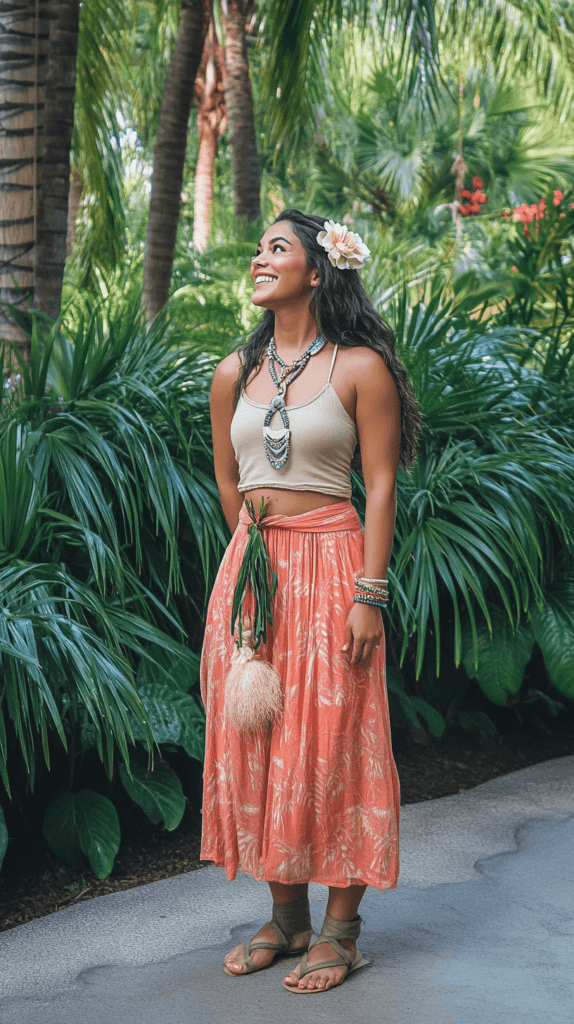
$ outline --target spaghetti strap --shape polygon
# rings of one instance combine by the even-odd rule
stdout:
[[[329,372],[327,383],[330,383],[332,374],[334,367],[337,354],[338,350],[338,344],[336,344],[334,350]]]

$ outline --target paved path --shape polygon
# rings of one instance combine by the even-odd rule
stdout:
[[[321,1024],[388,1024],[571,1024],[574,994],[574,756],[546,762],[487,783],[465,793],[403,808],[401,839],[401,875],[399,888],[388,893],[369,888],[360,909],[364,924],[359,946],[372,965],[357,972],[342,986],[311,1001],[284,992],[281,981],[293,963],[285,960],[267,971],[249,977],[229,978],[220,971],[224,952],[239,941],[246,941],[269,916],[268,888],[245,874],[229,884],[221,870],[212,867],[91,901],[19,927],[0,936],[0,1024],[180,1024]],[[314,884],[310,888],[313,924],[319,931],[326,902],[326,889]]]

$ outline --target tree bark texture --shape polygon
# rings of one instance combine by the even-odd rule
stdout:
[[[35,251],[37,194],[39,179],[39,163],[48,39],[49,0],[0,0],[0,299],[24,310],[29,308],[33,296]],[[29,339],[0,306],[0,337],[12,343],[26,359],[29,352]]]
[[[247,22],[254,10],[255,4],[252,0],[222,0],[222,9],[225,31],[225,54],[226,82],[225,95],[232,163],[235,214],[238,221],[250,223],[260,218],[260,180],[247,46]]]
[[[70,152],[73,124],[79,13],[79,0],[62,0],[50,3],[49,54],[46,75],[43,128],[36,225],[35,287],[33,305],[55,318],[59,316],[66,250],[69,193],[70,187]]]
[[[160,112],[158,133],[155,147],[151,197],[145,249],[142,303],[149,319],[153,318],[168,300],[181,198],[189,118],[193,95],[195,78],[200,64],[205,39],[209,25],[210,0],[181,0],[181,15],[176,42],[169,64]]]
[[[214,165],[218,141],[225,131],[227,121],[224,95],[225,73],[223,49],[215,34],[211,23],[204,46],[201,64],[195,81],[194,96],[197,109],[197,122],[199,141],[199,148],[194,187],[194,213],[193,244],[197,250],[203,252],[208,246],[213,187]]]

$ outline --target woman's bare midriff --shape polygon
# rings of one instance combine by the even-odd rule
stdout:
[[[297,491],[275,488],[262,488],[245,492],[245,497],[253,501],[256,510],[259,510],[261,497],[263,497],[268,506],[267,515],[278,515],[295,516],[324,507],[341,502],[344,498],[307,491]]]

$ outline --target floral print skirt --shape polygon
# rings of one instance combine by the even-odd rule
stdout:
[[[274,622],[266,644],[255,655],[276,665],[284,686],[284,711],[267,733],[240,734],[225,720],[224,685],[235,641],[230,632],[232,598],[250,521],[243,507],[239,524],[222,561],[209,604],[201,668],[201,690],[206,713],[206,737],[201,858],[224,868],[230,880],[241,870],[257,879],[291,884],[311,881],[339,887],[365,883],[381,889],[395,888],[398,874],[399,782],[392,754],[385,677],[384,642],[367,668],[351,667],[348,653],[341,650],[354,590],[353,574],[363,570],[363,535],[357,513],[348,500],[296,516],[269,516],[265,521],[264,540],[279,581],[273,605]]]

